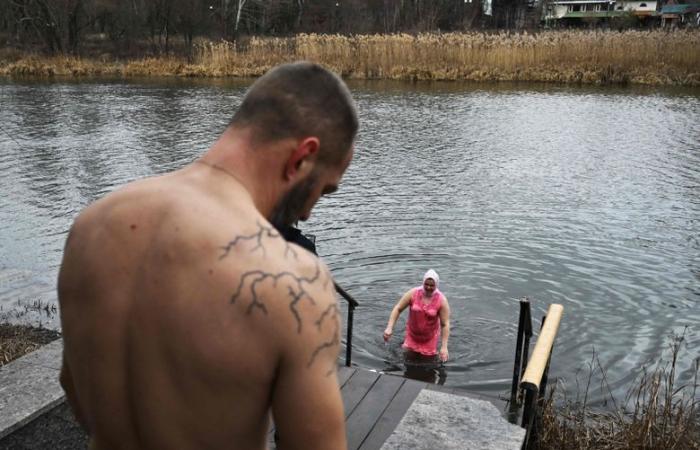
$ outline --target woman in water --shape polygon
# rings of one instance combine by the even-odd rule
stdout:
[[[413,288],[404,294],[392,310],[386,329],[383,335],[385,342],[389,340],[393,333],[393,328],[400,314],[406,307],[410,307],[403,346],[407,351],[407,360],[411,357],[411,353],[426,357],[434,358],[437,354],[437,344],[441,334],[441,344],[439,352],[439,357],[442,362],[446,362],[449,356],[448,349],[448,342],[450,330],[450,309],[447,299],[438,288],[439,278],[438,274],[432,269],[427,271],[423,278],[423,285]]]

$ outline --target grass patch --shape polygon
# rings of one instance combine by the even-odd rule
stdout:
[[[47,344],[61,337],[59,332],[51,330],[21,325],[14,325],[6,323],[0,323],[0,367],[8,363],[13,360],[31,352],[37,349],[41,346]]]
[[[235,42],[197,41],[192,55],[159,57],[121,61],[103,59],[83,59],[65,56],[46,58],[35,56],[18,57],[15,53],[5,59],[0,52],[0,74],[13,77],[94,76],[123,76],[242,77],[259,76],[277,64],[297,60],[308,60],[321,63],[347,78],[371,79],[419,80],[518,81],[600,84],[654,84],[700,86],[700,30],[683,30],[671,32],[659,30],[617,32],[613,31],[547,31],[534,34],[522,33],[442,33],[371,35],[334,35],[300,34],[289,38],[253,37]]]
[[[614,399],[607,384],[605,372],[595,354],[589,364],[589,372],[584,388],[580,389],[575,399],[570,399],[555,385],[545,400],[538,428],[537,439],[532,446],[536,449],[560,449],[575,450],[594,449],[617,450],[700,450],[700,401],[698,389],[698,375],[700,371],[700,357],[695,360],[695,376],[691,382],[679,384],[676,371],[678,356],[685,342],[684,335],[670,338],[670,360],[662,360],[649,370],[644,369],[632,385],[623,399]],[[608,393],[607,407],[593,407],[588,404],[589,392],[594,378],[600,378]]]

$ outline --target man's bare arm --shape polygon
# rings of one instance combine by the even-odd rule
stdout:
[[[337,357],[339,352],[341,320],[330,274],[323,263],[309,253],[281,239],[278,233],[260,221],[255,229],[234,237],[220,248],[219,261],[235,261],[235,254],[249,257],[248,269],[239,273],[229,299],[230,303],[237,306],[252,319],[262,319],[264,325],[273,325],[266,332],[268,338],[278,342],[278,360],[274,384],[271,389],[273,418],[280,439],[277,449],[346,449],[343,406],[336,375]]]
[[[77,399],[70,369],[64,356],[59,378],[60,383],[66,395],[68,403],[72,410],[77,421],[85,431],[89,433],[89,429],[83,413]]]
[[[282,356],[273,392],[272,405],[275,424],[280,439],[278,449],[346,449],[346,441],[343,406],[336,375],[337,361],[340,345],[340,337],[341,319],[335,298],[330,290],[312,286],[315,306],[300,310],[300,316],[304,325],[299,333],[293,328]]]

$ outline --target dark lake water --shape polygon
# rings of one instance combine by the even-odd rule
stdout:
[[[397,325],[394,341],[385,346],[381,336],[391,308],[403,292],[418,284],[428,267],[437,270],[452,308],[451,360],[446,364],[446,385],[495,394],[508,391],[512,370],[519,298],[531,298],[537,323],[550,303],[561,303],[565,309],[550,374],[563,380],[567,390],[573,393],[595,351],[614,393],[621,395],[643,368],[668,355],[668,334],[687,331],[678,371],[682,381],[692,380],[694,360],[700,357],[700,91],[644,88],[589,88],[531,85],[410,84],[382,82],[358,82],[351,85],[362,117],[356,157],[338,193],[322,201],[302,229],[316,236],[318,248],[338,282],[362,304],[356,311],[353,361],[361,366],[383,370],[401,370],[400,338],[405,317]],[[177,168],[196,158],[218,136],[242,98],[247,81],[180,81],[19,83],[5,80],[0,83],[0,313],[7,320],[60,326],[50,307],[55,304],[54,284],[65,236],[72,219],[85,205],[130,180]]]

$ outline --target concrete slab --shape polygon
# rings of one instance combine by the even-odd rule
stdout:
[[[62,345],[62,340],[57,340],[0,368],[0,439],[26,424],[63,401],[64,393],[59,383],[59,379]]]
[[[62,340],[57,340],[0,368],[0,449],[29,449],[50,447],[57,449],[84,448],[88,438],[72,417],[59,382],[62,351]],[[430,450],[439,449],[520,450],[526,430],[507,422],[497,407],[488,401],[421,388],[408,410],[403,409],[390,428],[372,448],[385,450],[421,449]]]
[[[406,449],[425,450],[443,449],[448,450],[520,450],[525,436],[525,429],[508,422],[494,405],[487,401],[466,397],[456,396],[437,391],[423,390],[418,396],[404,416],[400,423],[381,448],[383,450],[402,450]]]
[[[54,341],[42,346],[36,350],[12,362],[11,364],[18,363],[27,364],[44,367],[48,369],[61,370],[63,345],[62,339],[58,339]]]

